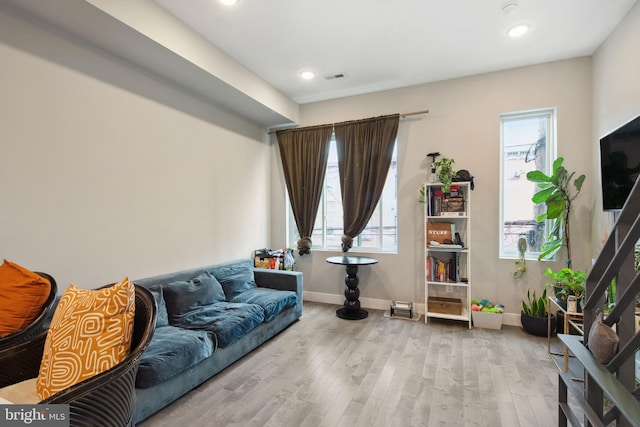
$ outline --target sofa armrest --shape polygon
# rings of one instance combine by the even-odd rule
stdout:
[[[303,276],[302,272],[279,270],[273,270],[258,268],[254,268],[254,277],[257,287],[271,288],[271,289],[296,292],[297,297],[297,301],[295,309],[296,317],[299,318],[302,316],[303,304]]]
[[[300,299],[302,298],[303,286],[303,277],[302,272],[294,271],[276,270],[262,269],[258,268],[254,270],[255,283],[259,287],[263,287],[281,290],[293,291],[297,293]]]

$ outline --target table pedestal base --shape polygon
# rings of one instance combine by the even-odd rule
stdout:
[[[341,318],[349,320],[358,320],[366,318],[368,316],[368,312],[361,308],[359,298],[360,290],[358,289],[359,279],[357,274],[358,270],[358,265],[346,265],[346,272],[345,283],[346,287],[344,293],[346,298],[343,305],[343,308],[337,310],[336,315]]]
[[[368,317],[368,312],[361,308],[359,299],[360,291],[358,287],[359,279],[357,274],[359,265],[370,265],[375,264],[379,261],[374,258],[355,256],[342,255],[344,256],[329,257],[326,261],[331,264],[346,265],[346,272],[345,283],[346,287],[344,292],[345,300],[342,308],[336,310],[337,317],[349,320],[360,320]]]
[[[360,320],[368,317],[368,312],[363,309],[359,309],[353,310],[351,309],[341,308],[336,311],[336,316],[343,319],[352,320]]]

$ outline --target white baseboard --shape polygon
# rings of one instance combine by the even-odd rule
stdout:
[[[503,323],[504,325],[517,326],[521,326],[520,318],[520,314],[510,313],[503,313]]]
[[[304,301],[316,302],[335,305],[342,306],[344,302],[344,296],[340,295],[314,292],[304,291],[303,296]],[[390,307],[390,301],[370,298],[363,298],[359,298],[362,308],[380,310],[388,310]],[[510,313],[503,313],[503,325],[520,326],[520,314]],[[424,315],[425,313],[425,305],[422,303],[414,303],[414,306],[417,313]]]

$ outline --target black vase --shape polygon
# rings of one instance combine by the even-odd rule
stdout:
[[[548,316],[541,317],[537,317],[528,315],[521,310],[521,325],[527,332],[537,336],[547,336],[548,330]],[[550,330],[551,335],[555,335],[557,321],[556,317],[554,314],[551,315]]]

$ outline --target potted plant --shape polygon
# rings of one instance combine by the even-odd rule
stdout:
[[[521,323],[522,327],[529,333],[539,336],[547,336],[548,331],[552,334],[555,333],[557,320],[554,314],[551,315],[551,321],[549,326],[547,291],[548,290],[544,289],[542,296],[537,299],[535,290],[532,295],[528,289],[527,294],[527,300],[522,300]]]
[[[525,237],[521,236],[518,240],[518,246],[519,258],[515,260],[516,270],[513,274],[514,279],[518,279],[522,277],[526,273],[527,269],[525,256],[527,247],[527,242]]]
[[[448,193],[453,180],[456,176],[456,173],[453,169],[453,165],[455,162],[455,160],[444,157],[432,164],[437,168],[438,168],[437,173],[440,182],[443,186],[442,190],[444,193]]]
[[[572,203],[581,191],[585,178],[584,173],[574,180],[575,171],[570,173],[562,166],[563,157],[559,157],[553,162],[552,175],[548,176],[540,170],[527,172],[527,179],[532,182],[537,183],[539,189],[532,198],[533,203],[546,205],[546,211],[536,218],[537,223],[547,220],[551,220],[551,229],[545,241],[542,245],[538,260],[550,259],[554,257],[563,246],[567,249],[566,267],[571,268],[570,216],[572,207]]]
[[[557,303],[566,310],[567,298],[569,295],[573,295],[578,300],[577,311],[581,312],[581,300],[583,299],[585,292],[585,285],[586,275],[584,272],[566,267],[554,272],[549,268],[545,271],[544,275],[549,277],[551,281],[544,284],[553,288]]]

